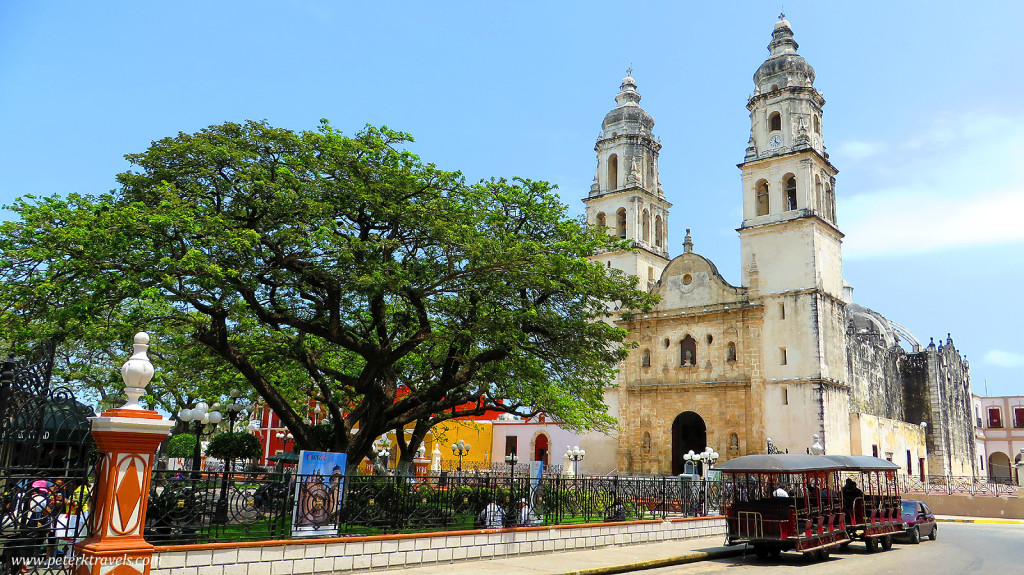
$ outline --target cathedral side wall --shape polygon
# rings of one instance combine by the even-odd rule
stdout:
[[[903,378],[899,368],[902,358],[907,354],[898,346],[889,346],[882,335],[875,333],[852,333],[848,334],[848,346],[847,351],[849,368],[850,402],[852,411],[884,418],[914,421],[906,418]]]

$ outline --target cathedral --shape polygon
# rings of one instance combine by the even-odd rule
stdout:
[[[607,402],[619,423],[617,437],[590,438],[592,456],[607,459],[593,464],[625,474],[677,474],[683,472],[684,454],[711,447],[720,453],[722,461],[746,454],[772,452],[806,453],[814,444],[828,454],[875,455],[895,462],[910,476],[976,475],[979,465],[974,442],[969,367],[950,340],[922,345],[902,326],[852,301],[852,290],[842,275],[842,239],[835,196],[837,172],[824,145],[822,94],[814,87],[815,71],[799,53],[790,23],[780,16],[768,46],[769,56],[754,74],[754,91],[748,102],[750,133],[740,165],[743,219],[738,229],[741,248],[741,286],[729,284],[711,261],[697,253],[688,229],[680,256],[668,258],[669,208],[657,173],[661,141],[653,135],[654,119],[640,107],[641,96],[630,73],[621,83],[614,108],[605,116],[596,146],[598,170],[585,202],[587,221],[633,243],[633,250],[595,254],[594,261],[639,277],[640,285],[661,297],[654,310],[617,321],[638,345],[619,367],[617,386],[607,391]]]

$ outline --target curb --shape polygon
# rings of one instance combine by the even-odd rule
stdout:
[[[1018,524],[1016,525],[1024,524],[1024,520],[1010,519],[960,519],[944,518],[942,519],[936,518],[936,522],[968,523],[1006,524]]]
[[[724,549],[706,552],[695,552],[684,555],[657,559],[627,564],[592,568],[558,573],[553,575],[607,575],[632,572],[640,570],[671,566],[723,558],[738,556],[744,553],[743,547],[736,549]]]

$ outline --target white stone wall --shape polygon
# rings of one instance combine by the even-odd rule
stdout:
[[[544,553],[717,535],[725,535],[725,518],[699,518],[662,521],[640,521],[617,524],[597,524],[440,533],[417,537],[404,535],[383,537],[276,542],[194,545],[181,548],[159,547],[153,557],[150,575],[236,575],[321,574],[401,567],[440,562],[449,563],[459,561],[533,553]]]

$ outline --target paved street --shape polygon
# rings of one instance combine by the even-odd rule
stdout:
[[[1001,574],[1020,573],[1024,547],[1024,525],[971,523],[940,523],[938,540],[933,542],[926,539],[920,545],[895,544],[892,550],[868,555],[862,543],[854,542],[847,551],[835,553],[825,562],[808,564],[795,552],[784,553],[778,561],[759,561],[752,553],[745,558],[738,557],[639,571],[645,575],[680,575],[753,572],[762,573],[784,573],[798,568],[801,573],[828,574],[918,573],[927,574],[994,573]]]
[[[948,520],[939,524],[939,539],[933,542],[926,539],[918,545],[897,542],[891,550],[868,555],[862,542],[853,542],[847,551],[835,553],[825,562],[807,563],[795,552],[784,553],[778,561],[760,561],[753,554],[700,561],[702,555],[738,552],[738,547],[722,547],[722,536],[706,537],[683,541],[666,542],[522,556],[410,567],[400,571],[404,575],[450,575],[466,573],[477,575],[542,575],[578,573],[593,575],[630,572],[640,575],[686,575],[710,573],[765,572],[781,573],[797,568],[801,573],[826,574],[922,573],[939,575],[958,573],[994,573],[1001,575],[1019,573],[1024,540],[1024,523],[957,523]],[[624,566],[675,562],[684,557],[697,562],[629,571]]]

